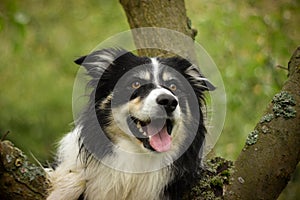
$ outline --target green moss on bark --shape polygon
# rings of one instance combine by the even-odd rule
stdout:
[[[201,172],[199,174],[199,180],[198,180],[196,185],[192,188],[190,192],[185,195],[183,199],[186,200],[215,200],[222,199],[223,195],[224,187],[229,184],[229,179],[230,175],[232,172],[233,163],[232,162],[219,157],[216,157],[206,162],[204,169],[201,169]]]

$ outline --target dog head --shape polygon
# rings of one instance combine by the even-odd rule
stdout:
[[[90,115],[92,111],[96,114],[98,126],[85,119],[86,126],[91,126],[100,128],[113,146],[119,148],[132,152],[145,153],[159,153],[172,152],[176,154],[181,148],[186,149],[193,141],[198,133],[202,136],[197,145],[201,147],[203,140],[205,129],[203,122],[202,106],[203,102],[203,93],[208,90],[213,90],[214,86],[201,74],[198,68],[187,60],[179,57],[163,58],[156,58],[140,57],[133,54],[122,49],[106,49],[93,52],[89,55],[81,57],[74,62],[86,68],[88,74],[91,78],[89,85],[93,90],[87,111],[85,115]],[[85,131],[91,133],[83,133],[82,138],[93,141],[95,137],[88,136],[94,131]],[[96,148],[101,146],[100,142],[94,147]]]

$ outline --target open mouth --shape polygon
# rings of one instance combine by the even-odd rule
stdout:
[[[172,139],[171,135],[173,127],[173,123],[171,119],[159,118],[154,119],[150,119],[145,121],[140,120],[132,116],[131,115],[131,120],[133,121],[135,126],[133,127],[133,131],[136,138],[140,140],[143,143],[144,147],[154,151],[160,152],[164,152],[169,150],[171,147]]]

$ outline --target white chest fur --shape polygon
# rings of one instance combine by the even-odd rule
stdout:
[[[62,139],[58,155],[61,162],[55,171],[49,173],[49,176],[52,186],[48,200],[55,200],[59,199],[68,200],[76,200],[83,192],[86,200],[121,199],[127,200],[134,199],[167,199],[161,195],[163,195],[164,189],[167,184],[172,178],[172,172],[170,167],[161,168],[153,171],[140,173],[132,173],[121,171],[105,165],[105,163],[113,164],[115,160],[118,164],[119,170],[123,165],[134,166],[134,163],[123,156],[118,155],[106,157],[106,162],[101,162],[93,158],[86,165],[78,156],[79,150],[79,146],[78,142],[80,129],[75,129],[74,131],[68,134]],[[137,160],[137,165],[144,164],[151,165],[150,160]]]
[[[93,199],[97,200],[104,199],[160,199],[162,198],[164,188],[171,178],[171,174],[167,168],[161,169],[157,171],[145,173],[128,173],[114,170],[102,164],[95,168],[91,165],[87,168],[85,173],[87,181],[86,186],[85,194],[88,199]]]

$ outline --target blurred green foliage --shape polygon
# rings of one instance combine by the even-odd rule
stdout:
[[[125,14],[117,1],[94,0],[84,1],[56,1],[34,0],[23,1],[19,0],[3,0],[0,4],[0,107],[0,132],[12,131],[8,138],[27,153],[31,152],[36,157],[43,162],[50,160],[55,150],[55,142],[65,133],[71,129],[72,115],[72,92],[73,82],[78,68],[72,61],[79,56],[88,53],[98,44],[105,39],[115,34],[129,29]],[[191,0],[186,2],[187,12],[192,22],[192,26],[198,30],[197,41],[202,44],[215,61],[222,74],[227,94],[227,114],[224,130],[216,146],[216,153],[230,159],[235,159],[242,148],[248,135],[263,114],[264,109],[271,100],[273,95],[278,92],[286,79],[287,71],[277,67],[278,65],[286,67],[290,56],[300,43],[300,31],[299,27],[300,15],[300,2],[295,0],[282,0],[272,2],[265,0],[230,1],[220,0]],[[290,192],[285,192],[284,199],[296,199],[296,184],[289,186]]]

